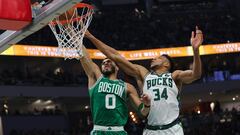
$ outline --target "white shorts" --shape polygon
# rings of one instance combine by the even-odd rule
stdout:
[[[145,129],[144,128],[143,135],[184,135],[183,129],[181,125],[179,124],[174,125],[173,127],[163,130],[153,130]]]

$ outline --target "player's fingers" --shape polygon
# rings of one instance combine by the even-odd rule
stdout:
[[[141,96],[141,97],[145,97],[146,94],[144,92]]]
[[[148,95],[143,95],[143,98],[146,99],[148,98]]]
[[[191,36],[191,38],[194,38],[194,31],[192,31]]]
[[[197,30],[196,33],[198,35],[202,35],[202,31],[201,30]]]
[[[198,26],[195,27],[196,31],[199,30]]]
[[[202,35],[203,37],[202,32],[201,30],[197,30],[196,33],[196,38],[202,41]]]

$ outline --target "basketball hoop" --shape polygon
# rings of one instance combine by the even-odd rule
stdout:
[[[53,32],[58,42],[58,46],[57,53],[61,55],[66,59],[74,59],[72,58],[78,59],[83,56],[82,51],[82,47],[84,35],[87,29],[90,24],[94,10],[93,6],[83,3],[79,3],[72,8],[61,15],[53,19],[49,24],[49,26]]]

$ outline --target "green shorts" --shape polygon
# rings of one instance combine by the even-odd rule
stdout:
[[[90,135],[127,135],[127,132],[125,131],[99,131],[93,130]]]

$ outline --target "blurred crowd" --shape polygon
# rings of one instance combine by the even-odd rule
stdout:
[[[220,8],[219,7],[217,2],[208,2],[204,1],[202,2],[185,3],[175,4],[177,3],[169,4],[161,4],[153,6],[150,16],[146,12],[146,10],[141,10],[141,8],[131,7],[110,7],[98,12],[98,16],[94,18],[90,28],[98,37],[110,45],[118,49],[130,50],[139,49],[159,48],[170,47],[174,47],[186,45],[189,45],[189,40],[191,32],[197,24],[203,30],[204,34],[204,44],[219,43],[235,42],[240,41],[239,33],[238,29],[240,28],[239,19],[231,13],[228,9]]]
[[[240,27],[239,16],[236,15],[234,8],[228,8],[217,1],[191,1],[193,2],[165,3],[154,3],[150,9],[143,8],[141,4],[122,5],[112,6],[105,6],[97,7],[94,17],[89,29],[92,33],[105,42],[117,49],[124,50],[131,50],[155,48],[175,47],[180,46],[189,45],[189,40],[191,32],[197,24],[204,32],[204,44],[236,42],[240,42],[239,31]],[[57,45],[56,39],[47,25],[45,28],[25,39],[19,43],[23,44],[52,45]],[[94,48],[88,41],[84,41],[87,47]]]
[[[33,110],[29,110],[25,112],[24,112],[21,110],[17,109],[13,111],[10,110],[6,108],[2,108],[2,111],[0,113],[1,116],[7,115],[18,116],[47,116],[58,115],[62,115],[65,113],[57,106],[54,107],[56,108],[50,108],[52,109],[46,108],[40,109],[34,108]]]
[[[131,50],[155,48],[175,47],[189,45],[190,32],[193,30],[196,24],[204,31],[204,44],[238,42],[240,41],[240,20],[233,6],[233,1],[230,9],[226,3],[225,4],[220,1],[195,1],[191,2],[172,2],[161,3],[154,2],[149,10],[141,4],[136,4],[109,6],[98,6],[89,29],[95,35],[103,41],[117,49],[124,50]],[[12,67],[2,67],[0,73],[0,85],[31,85],[54,86],[73,86],[87,83],[87,79],[78,61],[73,62],[79,70],[72,69],[72,65],[59,59],[51,59],[52,61],[46,64],[44,63],[46,59],[34,59],[32,60],[26,59],[22,60],[23,63],[30,61],[42,61],[37,63],[31,64],[34,66],[25,66],[28,64]],[[239,64],[240,59],[237,54],[225,54],[227,55],[209,56],[203,56],[203,75],[200,82],[232,80],[240,80],[240,62]],[[57,41],[48,26],[20,42],[20,44],[53,45],[57,45]],[[192,59],[184,57],[186,58],[176,58],[175,69],[189,69]],[[87,39],[84,44],[89,48],[95,48]],[[4,64],[8,63],[7,58],[3,58]],[[57,67],[49,67],[49,65],[60,65]],[[139,64],[144,63],[149,64],[142,60]],[[15,61],[13,57],[11,61]],[[15,62],[10,64],[16,64]],[[124,75],[122,78],[126,78]]]
[[[17,130],[12,130],[9,135],[71,135],[66,132],[67,131],[61,130],[54,130],[48,129],[44,130],[40,130],[34,129],[36,130],[27,131],[19,130],[21,131]]]
[[[236,108],[232,108],[232,110],[230,111],[226,109],[227,110],[218,113],[214,113],[198,114],[197,113],[187,114],[183,115],[182,120],[183,125],[185,134],[188,135],[228,135],[226,134],[233,135],[239,135],[240,133],[240,110],[237,111]]]
[[[223,111],[215,112],[210,112],[202,113],[200,114],[196,112],[186,113],[180,115],[181,121],[184,131],[185,135],[240,135],[240,110],[235,109],[237,108],[233,108],[230,111],[227,109]],[[23,131],[15,130],[13,129],[10,135],[89,135],[89,134],[93,127],[91,119],[91,113],[89,112],[76,112],[72,113],[68,113],[68,117],[70,121],[71,125],[70,126],[71,128],[67,130],[57,130],[59,131],[53,130],[48,129],[46,130],[39,130],[35,129],[30,131]],[[126,126],[125,125],[125,130],[127,131],[129,135],[141,135],[147,121],[145,119],[139,118],[138,117],[138,122],[136,122],[132,121],[130,117]]]
[[[222,111],[214,113],[211,112],[207,113],[198,114],[197,112],[187,113],[180,115],[181,120],[185,135],[239,135],[240,133],[240,110],[236,110],[234,107],[231,111],[227,110]],[[144,119],[140,118],[137,123],[133,121],[130,119],[125,127],[126,131],[131,135],[141,135],[147,121]],[[81,128],[79,128],[79,132],[86,130],[87,129]],[[88,128],[92,126],[87,126]]]
[[[29,86],[72,86],[87,85],[87,77],[84,72],[79,61],[65,61],[62,59],[47,59],[47,58],[39,60],[36,58],[29,59],[25,58],[5,57],[5,61],[2,62],[2,66],[0,69],[0,85],[6,85]],[[240,57],[237,53],[235,54],[228,54],[216,55],[202,56],[203,70],[202,78],[197,82],[204,83],[216,81],[236,80],[240,80]],[[192,57],[186,57],[182,58],[174,58],[175,69],[186,70],[192,68]],[[121,72],[120,71],[119,77],[123,80],[131,80],[128,76]],[[149,65],[149,61],[135,61],[133,62],[142,65]],[[16,64],[10,67],[8,66],[12,64],[11,61]],[[100,61],[99,60],[95,62],[100,65]],[[19,63],[15,63],[15,61],[19,61]]]

